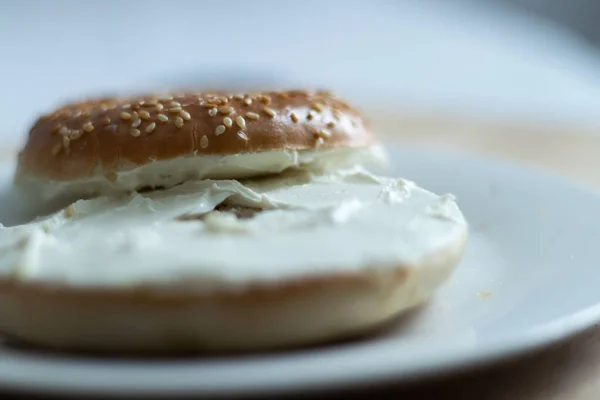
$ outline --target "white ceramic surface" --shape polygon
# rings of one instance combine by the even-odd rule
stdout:
[[[427,306],[398,321],[390,331],[369,339],[294,352],[240,357],[136,360],[132,359],[103,359],[80,356],[65,356],[5,347],[0,350],[0,386],[48,392],[99,392],[122,395],[136,393],[163,396],[174,394],[228,394],[273,393],[340,387],[386,381],[398,382],[435,373],[470,367],[527,351],[570,335],[600,320],[600,268],[597,255],[598,251],[600,199],[597,195],[551,176],[517,166],[480,159],[416,150],[393,151],[394,169],[397,174],[414,180],[435,191],[455,193],[471,226],[471,240],[466,258],[452,278]],[[11,194],[6,190],[0,198],[0,221],[15,220],[17,207]],[[6,167],[1,170],[4,186],[11,170]]]

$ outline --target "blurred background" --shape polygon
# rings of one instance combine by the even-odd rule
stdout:
[[[443,143],[463,140],[462,135],[511,134],[523,143],[525,136],[567,134],[571,131],[594,136],[600,127],[600,0],[412,0],[326,1],[224,0],[202,1],[182,0],[175,2],[148,0],[86,2],[71,0],[2,2],[0,6],[0,110],[0,133],[5,146],[18,144],[36,115],[64,101],[88,95],[192,86],[267,87],[324,87],[336,91],[366,111],[380,132],[415,141],[428,137],[429,143],[440,143],[438,132],[448,131]],[[558,141],[554,152],[562,152],[566,142]],[[494,135],[487,146],[497,148]]]

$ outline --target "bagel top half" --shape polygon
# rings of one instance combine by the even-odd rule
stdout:
[[[328,92],[289,91],[253,93],[177,93],[169,95],[97,99],[68,104],[40,118],[35,122],[19,155],[15,182],[34,196],[46,199],[67,194],[73,198],[89,197],[115,189],[136,190],[147,187],[170,187],[192,179],[237,179],[277,173],[292,167],[342,162],[362,152],[366,154],[376,141],[358,110]]]

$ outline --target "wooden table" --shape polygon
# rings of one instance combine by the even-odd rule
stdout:
[[[543,126],[524,123],[512,123],[452,117],[438,117],[411,115],[389,115],[371,113],[370,117],[374,128],[382,138],[401,146],[436,148],[506,159],[555,172],[575,181],[600,189],[600,130],[587,127]],[[323,398],[364,399],[384,398],[405,399],[421,397],[425,399],[459,399],[470,398],[498,400],[517,400],[600,399],[600,326],[596,326],[573,338],[532,354],[477,370],[400,385],[391,385],[318,396]]]

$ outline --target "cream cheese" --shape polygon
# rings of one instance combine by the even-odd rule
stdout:
[[[107,177],[99,169],[97,173],[85,179],[65,181],[42,181],[23,177],[19,178],[18,186],[45,202],[57,199],[67,199],[71,200],[103,194],[112,194],[136,190],[146,187],[159,187],[170,188],[185,181],[204,179],[244,179],[280,173],[286,170],[295,169],[317,172],[335,168],[338,169],[357,164],[379,167],[385,165],[387,161],[385,153],[379,144],[370,147],[353,149],[347,148],[312,150],[282,150],[230,155],[208,155],[178,158],[149,162],[141,166],[121,166],[122,170],[113,176]]]
[[[243,181],[210,179],[194,180],[166,190],[80,200],[60,212],[30,223],[12,227],[0,227],[0,275],[9,275],[28,282],[51,282],[86,287],[130,287],[142,285],[188,284],[196,290],[206,289],[235,288],[252,283],[274,283],[293,278],[377,268],[392,268],[402,264],[416,265],[424,257],[454,243],[466,234],[467,225],[452,196],[437,196],[407,180],[376,176],[359,166],[334,172],[318,173],[302,170],[290,170],[277,176]],[[237,218],[233,213],[213,211],[219,204],[234,207],[248,207],[261,210],[250,218]]]

